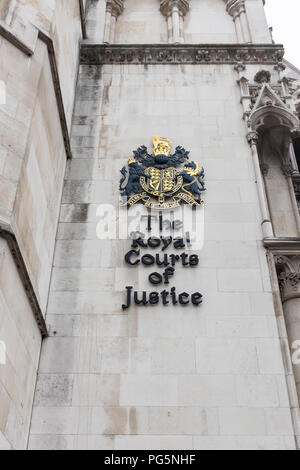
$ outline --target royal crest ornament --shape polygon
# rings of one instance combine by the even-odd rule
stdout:
[[[143,146],[133,152],[134,156],[128,160],[128,167],[124,166],[121,171],[122,177],[120,182],[121,204],[130,207],[139,202],[143,203],[146,207],[159,210],[178,207],[182,202],[188,204],[193,207],[203,205],[202,194],[205,190],[204,176],[205,177],[204,169],[197,163],[189,160],[189,152],[182,147],[178,146],[174,154],[171,155],[172,143],[166,138],[155,135],[153,141],[153,155],[148,154],[147,147]]]

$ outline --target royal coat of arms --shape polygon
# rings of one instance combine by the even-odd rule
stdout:
[[[178,207],[182,201],[193,207],[203,205],[202,194],[205,190],[204,175],[204,169],[196,162],[190,161],[189,156],[189,152],[180,146],[176,148],[175,154],[171,155],[172,144],[167,138],[163,137],[155,136],[153,140],[153,155],[148,154],[147,147],[143,146],[133,152],[134,156],[128,160],[128,169],[125,165],[121,171],[122,177],[120,183],[120,189],[122,200],[122,204],[130,207],[141,201],[147,208],[162,209],[168,209]]]

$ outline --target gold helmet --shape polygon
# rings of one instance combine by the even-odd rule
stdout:
[[[164,137],[160,137],[156,134],[153,139],[153,152],[155,156],[158,155],[164,155],[169,156],[171,152],[172,144],[169,139],[168,139]]]

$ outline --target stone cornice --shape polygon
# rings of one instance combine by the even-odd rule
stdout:
[[[266,238],[263,240],[264,244],[265,247],[272,250],[280,250],[281,254],[284,253],[284,254],[289,253],[295,253],[300,252],[300,238],[290,238],[286,237],[284,238]]]
[[[207,45],[172,45],[168,44],[154,45],[101,45],[93,43],[89,41],[83,41],[80,53],[80,63],[88,65],[117,64],[221,64],[235,64],[240,61],[246,64],[276,64],[282,60],[284,53],[283,46],[279,45]]]
[[[21,252],[16,238],[10,226],[2,224],[0,224],[0,236],[6,240],[12,255],[26,293],[27,297],[32,309],[33,314],[35,318],[41,333],[42,337],[47,337],[48,333],[45,321],[37,298],[32,284]]]

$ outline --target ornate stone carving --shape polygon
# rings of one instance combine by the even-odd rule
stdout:
[[[108,11],[110,11],[111,15],[116,17],[116,18],[122,14],[124,10],[124,0],[107,0],[106,9]]]
[[[114,43],[115,35],[115,30],[117,18],[121,15],[124,10],[124,0],[107,0],[106,5],[106,15],[105,26],[104,39],[104,43],[108,44],[110,43]]]
[[[249,132],[247,136],[247,139],[249,143],[252,147],[252,145],[257,145],[259,137],[257,132],[253,131],[254,132]]]
[[[245,0],[224,0],[226,4],[226,8],[229,14],[233,17],[235,17],[246,11],[245,6]]]
[[[229,45],[225,47],[214,45],[207,45],[202,48],[197,45],[187,45],[183,46],[177,45],[110,45],[82,44],[80,58],[82,64],[94,65],[99,64],[172,64],[230,64],[234,65],[241,61],[247,64],[255,64],[259,63],[270,64],[275,64],[284,56],[284,49],[280,46],[273,45],[263,46],[243,46]]]
[[[283,62],[277,62],[279,63],[275,65],[274,69],[279,72],[284,72],[286,69],[286,65],[283,64]]]
[[[189,4],[188,0],[161,0],[161,4],[160,9],[164,16],[169,17],[172,13],[172,8],[177,7],[179,11],[182,16],[185,16],[189,10]]]
[[[291,256],[279,254],[275,254],[274,258],[278,274],[278,278],[283,302],[296,298],[300,298],[300,255],[293,255]]]
[[[244,63],[243,62],[239,62],[235,65],[234,69],[239,73],[241,73],[246,70],[246,67]]]
[[[291,163],[284,163],[286,164],[282,164],[281,169],[284,176],[288,177],[292,177],[295,172],[295,171]]]
[[[168,23],[168,35],[169,43],[184,43],[184,31],[183,20],[189,9],[189,0],[161,0],[161,4],[160,9],[163,15],[166,16]]]
[[[265,70],[261,70],[255,75],[254,80],[257,83],[261,84],[266,83],[270,83],[271,79],[271,74],[270,72]]]

